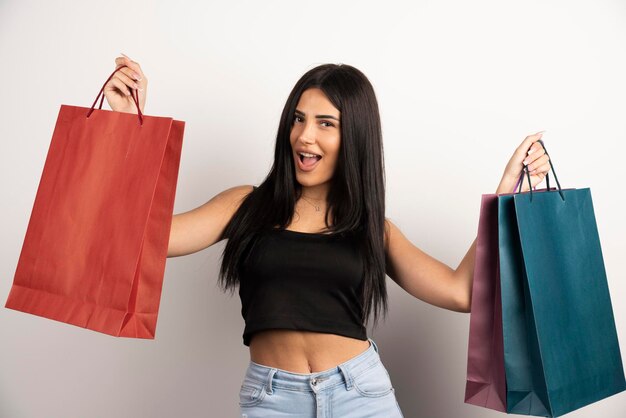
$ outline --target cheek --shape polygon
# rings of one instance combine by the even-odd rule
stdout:
[[[327,148],[326,156],[325,157],[329,166],[336,166],[339,159],[339,147],[333,147],[330,149]]]
[[[333,140],[329,142],[328,148],[326,149],[329,149],[329,154],[332,155],[332,159],[336,161],[339,157],[340,147],[340,139],[338,138],[333,138]]]
[[[291,127],[290,134],[290,138],[293,142],[294,141],[299,137],[303,128],[303,124],[299,123],[293,123]]]

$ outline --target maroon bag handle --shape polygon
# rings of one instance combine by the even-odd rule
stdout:
[[[88,119],[94,109],[94,107],[99,97],[100,99],[99,110],[103,109],[102,108],[103,101],[105,97],[103,93],[104,89],[106,85],[116,72],[123,68],[128,66],[123,65],[116,69],[115,69],[105,82],[86,116]],[[138,118],[141,127],[143,124],[143,115],[140,109],[138,101],[138,89],[131,89],[131,96],[136,105],[138,113]]]

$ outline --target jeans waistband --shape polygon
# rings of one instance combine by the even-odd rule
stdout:
[[[337,366],[326,370],[312,373],[298,373],[263,365],[250,361],[246,373],[245,379],[249,379],[263,384],[266,391],[271,394],[274,388],[281,388],[304,391],[312,391],[316,392],[328,387],[332,387],[344,383],[349,391],[352,387],[352,380],[361,373],[367,370],[380,361],[378,348],[373,339],[368,338],[370,345],[366,350],[356,356]]]

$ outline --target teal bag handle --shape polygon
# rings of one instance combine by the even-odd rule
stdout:
[[[529,185],[531,184],[530,175],[527,166],[524,166],[522,172],[514,190],[514,194],[516,189],[518,189],[517,193],[521,193],[522,185],[522,180],[525,172],[528,179]],[[549,158],[549,162],[552,171],[556,182],[557,183],[558,191],[563,201],[565,200],[564,196],[562,192],[560,184],[553,166],[551,158]],[[537,140],[543,148],[545,153],[549,157],[549,155],[542,140],[540,139]],[[549,180],[549,173],[547,173],[546,176],[547,191],[551,190],[550,189]],[[532,187],[530,187],[530,200],[532,203]]]

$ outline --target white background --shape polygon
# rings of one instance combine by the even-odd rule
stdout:
[[[0,69],[1,207],[0,298],[3,306],[10,289],[60,104],[89,106],[114,67],[114,59],[122,51],[140,63],[149,81],[145,114],[174,117],[186,123],[174,213],[190,210],[230,186],[260,183],[271,166],[280,111],[293,85],[305,71],[323,62],[348,63],[364,71],[376,88],[383,123],[387,185],[387,216],[420,248],[455,269],[476,235],[481,193],[494,193],[508,159],[526,135],[545,129],[544,140],[563,187],[591,188],[622,353],[626,348],[624,179],[626,90],[626,4],[622,1],[408,1],[404,2],[338,1],[295,2],[291,1],[15,1],[0,0]],[[243,330],[239,299],[219,292],[216,282],[224,241],[193,255],[168,260],[155,341],[117,338],[9,309],[0,308],[0,418],[165,417],[237,417],[238,390],[250,356],[240,337]],[[377,342],[406,418],[499,417],[503,414],[463,403],[470,315],[443,310],[415,299],[388,279],[391,309],[386,323],[369,333]],[[626,396],[622,393],[569,414],[573,417],[624,417]]]

